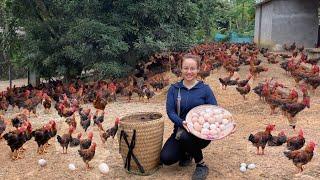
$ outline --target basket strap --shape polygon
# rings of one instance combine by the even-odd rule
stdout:
[[[131,163],[131,156],[137,165],[141,173],[145,173],[143,166],[141,165],[139,161],[136,157],[133,152],[133,150],[135,146],[136,130],[133,130],[133,134],[130,145],[129,146],[129,142],[127,138],[128,137],[127,133],[123,130],[122,129],[120,136],[120,143],[122,138],[122,136],[129,149],[127,155],[125,165],[124,167],[127,168],[128,171],[130,171]]]

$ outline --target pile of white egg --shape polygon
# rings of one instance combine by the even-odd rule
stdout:
[[[241,163],[240,166],[240,171],[243,172],[244,172],[248,169],[252,169],[256,168],[256,165],[253,163],[247,165],[246,163]]]
[[[210,107],[202,109],[199,111],[195,111],[191,113],[191,114],[187,116],[187,125],[191,132],[197,136],[202,137],[205,139],[218,139],[227,135],[232,132],[234,128],[234,124],[232,121],[232,114],[227,111],[221,108],[208,108]]]

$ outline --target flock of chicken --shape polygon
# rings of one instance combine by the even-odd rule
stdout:
[[[132,100],[132,96],[135,92],[140,99],[150,99],[154,94],[154,90],[161,89],[169,85],[169,80],[164,73],[169,70],[177,76],[181,76],[180,68],[182,56],[186,53],[195,54],[201,56],[201,63],[199,75],[201,79],[205,81],[206,77],[210,76],[212,70],[223,68],[228,72],[228,76],[218,78],[224,90],[229,86],[237,86],[236,89],[245,100],[247,95],[251,90],[249,83],[250,79],[257,79],[260,73],[265,72],[269,69],[261,64],[260,54],[264,56],[269,64],[277,64],[281,61],[280,66],[293,77],[302,93],[302,101],[298,102],[299,94],[295,88],[289,88],[272,78],[261,82],[252,90],[269,105],[273,115],[276,108],[280,108],[289,121],[290,125],[295,129],[296,121],[295,116],[306,107],[310,108],[310,96],[308,90],[309,85],[313,92],[320,84],[319,69],[317,65],[318,59],[310,59],[305,55],[303,47],[296,48],[294,44],[287,48],[293,55],[268,53],[268,49],[260,49],[254,44],[240,44],[212,43],[199,45],[186,52],[176,52],[168,54],[156,54],[150,58],[149,62],[137,64],[135,72],[127,78],[85,83],[79,80],[69,83],[62,83],[62,81],[50,81],[34,88],[30,85],[18,88],[14,87],[0,93],[0,110],[7,112],[9,105],[23,110],[10,121],[0,115],[0,136],[6,140],[12,151],[12,159],[18,159],[24,150],[23,145],[32,138],[38,143],[38,154],[45,153],[51,138],[56,137],[63,149],[63,153],[67,153],[68,147],[80,146],[79,153],[89,169],[89,162],[95,155],[96,143],[92,142],[93,132],[87,132],[87,138],[83,140],[81,132],[74,138],[73,133],[77,127],[76,112],[80,117],[80,124],[85,132],[91,124],[97,125],[101,139],[103,143],[110,137],[115,137],[120,119],[116,118],[114,127],[105,131],[102,125],[106,114],[105,107],[110,102],[118,100],[119,95],[126,96],[128,101]],[[302,172],[302,165],[310,161],[315,144],[311,141],[304,150],[298,150],[303,147],[305,142],[302,131],[299,132],[299,136],[288,139],[282,131],[277,137],[270,134],[275,125],[268,125],[265,131],[252,135],[248,138],[257,148],[257,154],[263,154],[266,143],[271,146],[286,143],[289,151],[284,154],[295,162]],[[31,111],[37,117],[37,106],[42,103],[46,113],[51,113],[52,103],[60,116],[66,118],[66,122],[69,126],[65,134],[57,135],[56,122],[52,120],[34,131],[29,119]],[[249,65],[249,71],[246,79],[233,78],[241,66]],[[95,110],[95,114],[89,109],[82,108],[81,104],[92,103]],[[6,127],[11,124],[16,130],[6,132]],[[259,147],[262,147],[262,153],[260,153]]]

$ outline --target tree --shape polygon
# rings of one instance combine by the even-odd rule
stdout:
[[[9,69],[9,80],[10,88],[12,88],[12,81],[11,74],[12,64],[18,59],[20,55],[21,41],[21,35],[23,35],[23,33],[19,27],[18,25],[18,21],[13,14],[12,10],[13,2],[12,0],[2,0],[0,5],[0,13],[1,15],[0,26],[2,30],[0,39],[1,41],[1,53],[3,61],[3,65],[4,64],[8,65]]]
[[[113,72],[118,76],[127,73],[132,66],[140,60],[145,60],[152,54],[156,52],[167,51],[175,51],[184,50],[194,44],[194,30],[198,22],[198,9],[196,4],[190,1],[178,0],[173,2],[168,0],[146,0],[142,1],[126,0],[111,1],[99,0],[95,0],[89,1],[85,0],[75,1],[53,0],[49,1],[39,0],[15,0],[13,9],[15,17],[19,19],[20,25],[23,26],[27,34],[26,39],[26,44],[23,49],[24,57],[20,59],[20,64],[24,64],[31,68],[37,69],[41,76],[49,78],[53,76],[61,75],[68,79],[70,79],[80,75],[83,70],[97,69],[104,71],[108,71],[108,73],[101,73],[110,75],[110,71],[117,68],[101,68],[107,67],[112,64],[119,68],[123,68],[126,70]]]

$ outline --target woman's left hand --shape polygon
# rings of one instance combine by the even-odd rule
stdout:
[[[189,127],[188,129],[187,122],[185,121],[183,121],[183,126],[187,132],[190,132]]]

